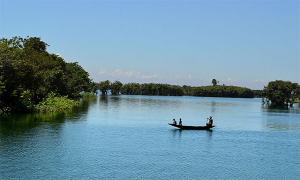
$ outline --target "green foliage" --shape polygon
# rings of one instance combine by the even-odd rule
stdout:
[[[67,96],[63,96],[57,95],[54,93],[52,92],[48,94],[46,98],[37,105],[36,106],[36,111],[39,112],[53,112],[66,109],[69,109],[76,105],[80,105],[78,104],[80,103],[74,100],[68,99],[68,97]]]
[[[80,92],[89,90],[91,81],[88,76],[89,76],[88,72],[87,72],[76,62],[74,63],[67,63],[66,71],[67,69],[66,77],[66,81],[68,81],[67,85],[68,95],[70,95],[72,97],[78,97]]]
[[[24,49],[27,50],[34,49],[36,51],[41,52],[45,52],[46,50],[46,46],[48,46],[48,44],[40,40],[42,39],[38,37],[31,37],[28,39],[24,39]]]
[[[123,85],[121,90],[121,94],[134,95],[141,95],[141,88],[139,83],[128,83]]]
[[[62,58],[54,54],[50,54],[46,51],[47,43],[43,42],[40,38],[34,37],[28,37],[24,39],[20,37],[14,37],[11,39],[6,39],[4,38],[0,39],[0,96],[1,100],[0,111],[7,113],[12,112],[19,112],[32,111],[34,105],[39,103],[46,97],[48,93],[53,92],[66,96],[73,97],[78,97],[80,92],[89,90],[91,81],[89,78],[89,74],[77,63],[68,63]]]
[[[129,83],[122,85],[122,83],[118,81],[112,84],[108,81],[104,81],[99,83],[102,88],[102,94],[106,94],[107,91],[110,87],[112,94],[117,94],[115,86],[120,87],[121,94],[132,95],[151,95],[174,96],[181,96],[185,95],[189,96],[222,97],[229,97],[250,98],[254,98],[254,92],[250,89],[241,87],[231,86],[213,86],[193,87],[184,85],[183,87],[175,85],[164,84],[146,83],[141,84],[137,83]]]
[[[262,98],[262,90],[252,90],[254,93],[254,97],[258,98]]]
[[[270,100],[273,104],[280,105],[291,103],[289,104],[292,106],[295,100],[300,97],[300,88],[299,84],[288,81],[276,80],[277,81],[273,81],[269,82],[268,86],[264,88],[263,93],[263,97],[267,99],[267,101]]]
[[[102,95],[106,95],[108,90],[110,89],[110,82],[111,81],[108,80],[100,82],[99,86],[100,92],[101,90]]]
[[[91,81],[89,88],[89,92],[93,92],[92,93],[97,95],[98,94],[99,84],[100,83],[92,82]]]
[[[110,89],[112,94],[115,95],[119,94],[123,85],[120,81],[119,82],[118,80],[110,84]]]
[[[219,86],[215,85],[217,86],[210,86],[194,87],[190,88],[188,94],[192,96],[212,97],[228,97],[247,98],[252,98],[254,97],[254,93],[251,89],[242,87],[232,86]]]
[[[174,96],[180,96],[184,95],[183,90],[184,89],[180,86],[165,84],[143,83],[145,84],[133,83],[130,83],[123,85],[121,89],[121,94],[136,95],[155,95]]]
[[[184,95],[189,96],[193,95],[191,94],[192,90],[192,87],[191,86],[183,85],[183,89]]]
[[[81,97],[86,98],[94,98],[97,96],[93,93],[87,92],[82,93],[81,94],[80,93]]]
[[[1,98],[5,90],[4,82],[3,84],[0,80],[0,105],[1,103],[1,99],[3,98]]]
[[[218,82],[217,81],[216,79],[212,79],[212,82],[213,86],[216,86]]]
[[[26,90],[24,91],[20,94],[19,101],[21,105],[25,111],[31,111],[33,110],[35,105],[34,104],[32,101],[33,95],[35,93],[30,92],[30,90]]]

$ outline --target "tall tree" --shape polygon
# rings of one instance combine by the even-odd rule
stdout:
[[[212,79],[212,82],[213,86],[216,86],[218,82],[216,79]]]
[[[91,92],[97,95],[98,93],[99,87],[99,83],[97,83],[93,81],[90,83],[89,92]]]
[[[100,82],[99,86],[100,92],[101,90],[102,95],[106,95],[108,90],[110,89],[110,82],[111,81],[108,80]]]
[[[110,84],[111,93],[114,95],[115,95],[119,94],[123,85],[120,81],[116,80],[116,81]]]
[[[67,68],[66,76],[68,93],[70,95],[73,97],[79,96],[79,93],[85,91],[89,91],[89,89],[91,81],[89,78],[89,73],[84,70],[78,63],[79,62],[75,62],[73,63],[67,63],[66,70]]]

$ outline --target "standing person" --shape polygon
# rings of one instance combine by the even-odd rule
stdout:
[[[179,124],[181,127],[182,125],[182,121],[180,117]]]
[[[173,124],[176,125],[177,123],[175,119],[175,117],[173,120]]]

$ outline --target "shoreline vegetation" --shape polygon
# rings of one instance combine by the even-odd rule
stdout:
[[[61,110],[71,109],[74,106],[78,106],[79,104],[79,102],[75,100],[69,99],[68,96],[61,96],[52,92],[48,94],[44,101],[42,101],[38,104],[35,107],[35,111],[38,112],[55,112]]]
[[[246,98],[254,98],[254,91],[248,88],[233,86],[217,85],[213,86],[209,86],[193,87],[184,85],[184,86],[173,85],[165,84],[145,83],[141,84],[137,83],[127,83],[122,86],[116,90],[111,89],[112,94],[116,94],[135,95],[147,95],[170,96],[186,96],[209,97],[223,97]],[[100,90],[102,94],[106,94],[108,90],[102,90],[100,84]],[[115,91],[115,93],[112,92]]]
[[[292,105],[299,100],[300,88],[299,84],[278,80],[270,82],[269,85],[262,90],[252,90],[248,88],[235,86],[219,85],[217,80],[213,78],[211,86],[205,86],[195,87],[184,85],[185,86],[154,83],[130,83],[124,84],[119,81],[111,82],[107,80],[98,83],[89,78],[89,73],[82,68],[77,62],[66,62],[63,58],[56,54],[51,54],[46,51],[48,44],[42,41],[37,37],[29,37],[25,38],[17,37],[10,39],[4,38],[0,39],[0,114],[20,113],[29,112],[53,112],[65,109],[69,109],[80,104],[75,98],[95,98],[99,89],[104,96],[110,91],[113,95],[121,94],[130,95],[148,95],[171,96],[186,96],[209,97],[221,97],[246,98],[263,97],[263,102],[267,103],[271,102],[277,104],[288,104]]]
[[[0,113],[8,114],[13,113],[40,112],[51,112],[69,108],[78,103],[73,99],[81,97],[81,92],[90,92],[90,85],[92,81],[89,77],[89,73],[84,70],[77,62],[66,62],[63,58],[56,54],[47,53],[46,49],[49,45],[37,37],[30,37],[24,38],[18,37],[13,37],[12,39],[0,38]]]

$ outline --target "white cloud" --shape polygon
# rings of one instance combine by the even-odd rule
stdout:
[[[124,74],[122,70],[123,69],[119,69],[115,70],[115,72],[109,74],[112,76],[122,76]]]
[[[103,69],[102,68],[98,74],[100,74],[98,75],[105,74],[105,70]]]
[[[187,79],[192,79],[192,75],[189,75]]]
[[[140,73],[141,72],[137,72],[129,71],[130,72],[126,72],[125,75],[125,76],[130,77],[134,76],[138,77]]]
[[[122,69],[118,69],[111,73],[105,73],[107,72],[103,69],[101,69],[101,71],[97,74],[102,75],[104,74],[108,76],[119,77],[128,77],[132,78],[132,77],[140,79],[147,79],[154,78],[158,78],[158,75],[157,74],[153,75],[141,75],[141,73],[140,72],[136,72],[132,71],[125,72],[124,73]]]
[[[175,79],[180,79],[180,75],[176,75],[178,76],[175,76]]]
[[[261,80],[255,80],[255,82],[265,82],[265,80],[263,79],[259,79]]]
[[[157,74],[150,76],[144,76],[146,75],[140,76],[136,76],[139,78],[143,79],[156,78],[157,76]]]
[[[228,77],[227,82],[238,82],[238,79],[233,79],[229,78]]]

